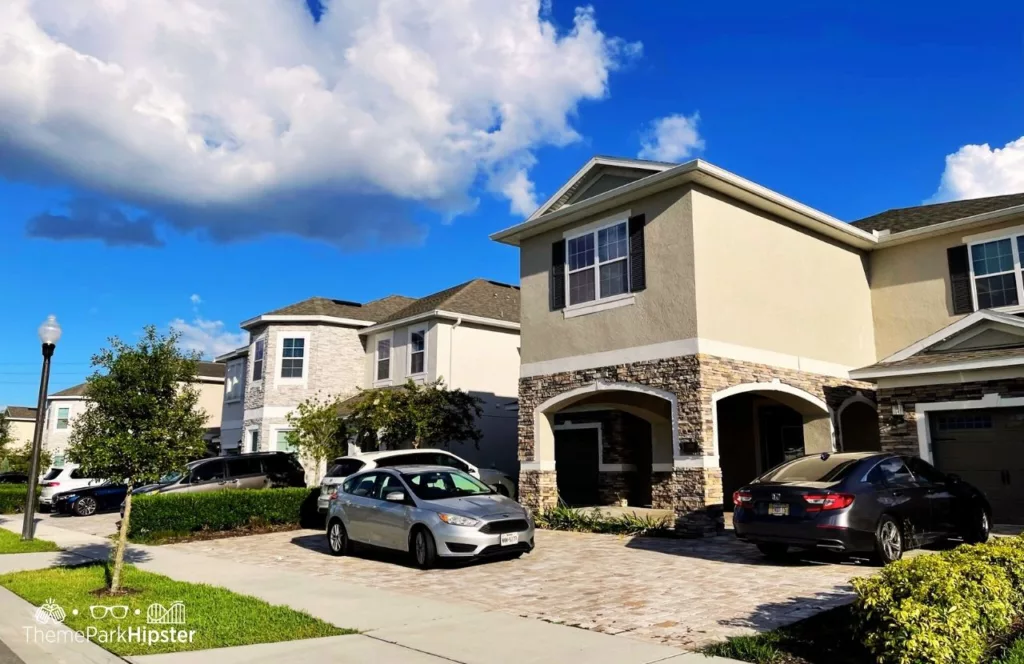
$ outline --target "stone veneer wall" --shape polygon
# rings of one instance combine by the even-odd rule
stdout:
[[[1019,378],[987,381],[892,388],[879,388],[877,392],[881,447],[883,451],[913,455],[918,455],[920,450],[917,429],[918,414],[915,410],[915,403],[980,400],[985,394],[997,394],[1003,398],[1024,397],[1024,377]],[[897,402],[902,403],[904,410],[904,422],[892,422],[892,407]]]
[[[712,395],[725,388],[747,383],[769,383],[776,381],[801,389],[821,399],[834,411],[846,399],[860,390],[871,397],[875,387],[868,383],[701,354],[522,378],[520,382],[519,407],[519,453],[521,462],[534,462],[534,409],[546,400],[573,389],[596,383],[627,383],[652,387],[677,395],[679,448],[674,454],[714,456],[713,408]],[[695,534],[707,534],[721,529],[723,500],[721,468],[711,466],[652,473],[652,503],[675,509],[678,529]],[[557,502],[554,471],[528,471],[521,472],[520,492],[523,503],[537,510],[552,506]]]

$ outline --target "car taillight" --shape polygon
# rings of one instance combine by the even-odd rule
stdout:
[[[753,497],[751,493],[746,491],[736,491],[733,495],[733,502],[735,506],[742,507],[750,505],[753,501]]]
[[[329,495],[329,499],[332,500],[336,499],[338,495],[338,491],[337,488],[333,488],[335,489],[332,489]]]
[[[41,486],[48,487],[55,487],[60,485],[60,483],[58,482],[44,482]]]
[[[812,512],[827,511],[843,509],[853,504],[855,496],[851,494],[830,493],[828,494],[807,494],[803,496],[806,505],[806,512]]]

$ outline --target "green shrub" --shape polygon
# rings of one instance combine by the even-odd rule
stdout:
[[[307,515],[311,490],[304,488],[254,490],[229,490],[189,493],[143,494],[133,499],[129,530],[129,537],[137,540],[165,534],[183,535],[203,531],[228,531],[246,527],[276,525],[301,525]]]
[[[27,485],[9,485],[7,486],[0,486],[0,514],[8,514],[23,513],[27,494]]]
[[[641,535],[664,536],[672,532],[666,519],[649,516],[639,516],[635,514],[625,514],[618,516],[606,516],[596,509],[590,511],[562,506],[558,506],[536,515],[536,522],[539,527],[551,530],[627,535]]]
[[[1005,651],[995,664],[1024,664],[1024,636],[1013,642]]]
[[[866,644],[882,664],[908,664],[922,662],[941,664],[973,664],[983,661],[991,643],[1007,634],[1014,622],[1024,614],[1024,538],[999,538],[982,545],[964,546],[936,555],[923,555],[889,565],[878,576],[852,581],[858,596],[854,609],[860,632]]]

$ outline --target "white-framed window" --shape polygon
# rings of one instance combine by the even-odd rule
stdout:
[[[253,354],[252,371],[252,381],[256,382],[262,380],[263,376],[265,357],[265,339],[261,338],[256,340],[254,344]]]
[[[578,305],[601,300],[628,293],[629,289],[628,276],[629,272],[628,229],[626,219],[621,219],[598,228],[566,238],[566,289],[568,306]]]
[[[392,336],[389,332],[387,335],[378,336],[376,339],[375,360],[375,381],[382,381],[389,380],[391,376]]]
[[[59,407],[57,410],[56,422],[55,423],[55,428],[59,430],[68,428],[69,420],[69,413],[70,409],[67,407]]]
[[[1024,279],[1022,275],[1021,255],[1024,254],[1024,235],[1011,236],[969,244],[972,292],[976,309],[983,309],[1016,306],[1024,302]]]
[[[259,452],[260,438],[260,433],[258,429],[253,429],[248,432],[249,434],[248,446],[247,451],[251,453]]]
[[[52,466],[56,468],[63,468],[65,462],[65,458],[63,454],[54,454],[52,461]]]
[[[306,343],[307,339],[300,336],[284,336],[281,341],[280,368],[280,377],[285,379],[289,378],[300,379],[304,377],[307,352]]]
[[[225,402],[236,402],[241,400],[242,394],[242,380],[245,361],[241,359],[229,361],[226,368],[225,385]]]
[[[409,328],[409,341],[408,348],[409,360],[408,375],[417,375],[426,373],[426,357],[427,329],[424,325],[423,327]]]
[[[291,436],[293,433],[293,429],[280,429],[275,431],[275,450],[285,452],[297,452],[297,448],[291,440]]]

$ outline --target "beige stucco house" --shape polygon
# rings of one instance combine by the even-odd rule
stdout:
[[[447,386],[461,389],[481,399],[483,412],[477,423],[484,436],[479,445],[452,443],[450,450],[483,467],[497,468],[513,474],[518,472],[516,415],[505,407],[517,395],[519,362],[519,291],[516,287],[478,279],[420,298],[393,295],[363,304],[315,297],[258,316],[241,323],[251,336],[249,345],[217,358],[227,366],[224,396],[222,439],[225,451],[235,448],[242,453],[272,450],[290,451],[288,415],[305,399],[355,396],[359,389],[402,385],[409,379],[422,384],[443,379]]]
[[[677,164],[598,157],[590,161],[528,219],[491,237],[520,248],[522,362],[519,387],[520,494],[536,509],[554,505],[558,497],[572,504],[629,504],[674,509],[679,526],[699,533],[716,530],[733,490],[775,464],[803,453],[886,448],[916,453],[1006,499],[995,499],[997,521],[1024,519],[1024,471],[1015,484],[992,470],[999,462],[1024,470],[1024,445],[1015,433],[1024,429],[1024,331],[1015,314],[1024,310],[1020,252],[1024,252],[1024,194],[891,211],[849,224],[701,160]]]
[[[9,406],[4,409],[3,415],[9,427],[8,431],[14,447],[21,447],[32,443],[35,430],[35,424],[37,409],[32,407],[16,406]]]

